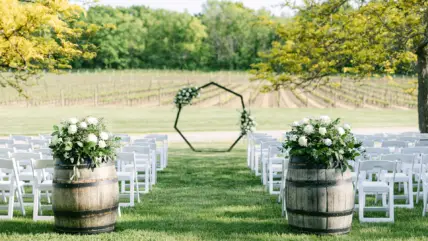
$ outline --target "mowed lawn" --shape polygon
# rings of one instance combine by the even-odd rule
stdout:
[[[18,217],[10,221],[0,221],[0,240],[115,240],[181,240],[185,241],[198,240],[310,240],[423,240],[428,238],[428,217],[421,217],[421,203],[414,210],[402,209],[396,209],[396,222],[392,224],[360,224],[356,214],[354,218],[353,229],[349,235],[336,237],[330,236],[320,237],[312,235],[302,235],[292,233],[287,226],[287,221],[281,217],[281,209],[275,198],[266,193],[261,185],[258,177],[254,177],[246,167],[246,155],[244,144],[242,143],[231,153],[194,153],[182,145],[171,145],[170,151],[169,166],[163,172],[159,173],[158,183],[151,192],[143,197],[142,203],[137,204],[135,208],[122,209],[123,216],[119,219],[116,232],[112,233],[90,236],[81,236],[61,235],[54,233],[51,222],[33,222],[30,217]]]
[[[105,118],[111,131],[118,133],[128,133],[132,134],[162,132],[174,132],[173,127],[177,111],[174,107],[145,108],[141,107],[81,107],[29,107],[0,107],[0,135],[15,134],[29,134],[50,133],[53,125],[72,116],[83,117],[89,115]],[[349,123],[354,127],[374,128],[379,127],[417,127],[417,110],[393,110],[389,109],[375,110],[357,109],[353,110],[345,109],[317,109],[303,108],[297,109],[263,108],[257,108],[251,110],[257,121],[259,130],[287,130],[292,122],[308,116],[327,115],[334,117],[341,117],[345,123]],[[179,126],[183,131],[229,131],[240,130],[238,125],[240,115],[239,110],[232,108],[210,107],[206,108],[187,106],[183,109],[180,119]]]

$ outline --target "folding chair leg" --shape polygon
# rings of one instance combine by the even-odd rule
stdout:
[[[26,216],[25,208],[24,207],[23,196],[21,192],[21,190],[18,186],[18,188],[16,188],[16,190],[18,193],[18,198],[21,208],[21,212],[23,216]],[[13,196],[14,191],[11,195]]]
[[[137,195],[137,202],[140,203],[140,195],[139,184],[138,177],[133,178],[135,179],[134,183],[136,184],[136,188],[137,192],[136,191]]]
[[[135,186],[134,179],[136,178],[132,177],[130,179],[130,204],[133,208],[135,205],[135,201],[134,203],[135,199],[134,201],[135,197],[135,189],[134,191]]]
[[[419,177],[418,180],[417,188],[416,203],[417,205],[419,202],[420,189],[421,185],[421,177]]]
[[[427,199],[428,193],[425,189],[423,192],[423,207],[422,216],[425,216],[426,214]]]
[[[11,191],[10,194],[9,198],[8,211],[8,218],[11,219],[13,218],[14,204],[14,191]]]
[[[35,189],[34,192],[35,192],[34,196],[33,207],[33,220],[36,221],[37,221],[37,218],[39,214],[39,209],[40,205],[39,201],[39,197],[38,193],[39,193],[38,189]]]

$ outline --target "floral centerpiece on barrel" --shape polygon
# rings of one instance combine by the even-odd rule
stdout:
[[[316,118],[305,118],[299,122],[293,122],[292,130],[288,132],[283,147],[289,154],[290,158],[286,182],[285,195],[287,202],[287,211],[289,218],[289,225],[299,232],[305,232],[319,234],[341,234],[350,232],[354,207],[354,194],[349,161],[353,160],[361,154],[362,143],[356,140],[349,124],[341,125],[339,119],[331,120],[327,115]],[[313,220],[310,222],[302,222],[307,219]]]
[[[118,204],[118,181],[115,167],[116,149],[120,147],[120,139],[109,134],[103,121],[94,117],[88,117],[83,119],[71,118],[66,121],[62,122],[60,126],[55,126],[50,146],[55,160],[55,165],[53,183],[54,188],[52,205],[55,218],[55,228],[58,232],[73,233],[100,233],[113,231],[115,226]]]

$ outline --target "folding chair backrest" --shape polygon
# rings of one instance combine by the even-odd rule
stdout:
[[[9,158],[0,158],[0,169],[7,169],[11,171],[16,170],[16,166],[15,161],[12,157],[11,159]]]
[[[168,135],[160,134],[149,134],[151,135],[147,135],[143,138],[155,139],[157,141],[167,141],[168,139]]]
[[[54,168],[54,161],[52,160],[46,159],[42,159],[36,160],[38,159],[33,159],[32,161],[32,165],[33,169],[39,169]]]
[[[49,148],[39,148],[41,149],[37,149],[36,152],[41,153],[43,154],[41,155],[48,155],[52,156],[52,150]]]
[[[397,165],[397,161],[386,161],[371,160],[367,161],[359,161],[358,164],[358,170],[357,181],[358,183],[361,173],[366,173],[369,171],[378,172],[376,173],[386,172],[393,173],[393,178],[395,178],[395,174]]]
[[[132,163],[135,159],[135,153],[133,152],[118,152],[116,156],[117,160],[124,162],[128,162]]]
[[[394,161],[398,161],[407,163],[411,163],[415,161],[416,157],[416,155],[412,154],[388,154],[386,155],[381,155],[381,160]]]
[[[7,147],[11,147],[14,143],[14,141],[10,139],[0,139],[0,146],[3,146],[4,148]]]
[[[368,155],[375,155],[386,154],[390,154],[391,152],[389,148],[377,148],[371,147],[373,148],[365,148],[367,156]]]
[[[403,148],[401,151],[402,154],[428,154],[428,146],[426,147],[415,147]]]
[[[43,140],[51,140],[52,138],[51,134],[39,134],[39,138]]]
[[[256,138],[255,137],[254,142],[256,145],[260,145],[264,142],[275,141],[277,141],[271,137],[259,137],[261,138]]]
[[[399,135],[401,136],[410,136],[417,137],[421,134],[418,132],[404,132]]]
[[[372,140],[363,140],[362,143],[363,146],[366,147],[374,147],[374,141]]]
[[[31,138],[32,137],[21,135],[10,135],[10,138],[9,139],[16,141],[24,142],[28,142]]]
[[[40,160],[42,159],[42,155],[41,153],[25,152],[14,152],[16,153],[11,153],[11,157],[15,159],[16,162],[20,165],[31,165],[31,161],[32,159],[36,160]]]
[[[388,147],[403,148],[408,147],[408,143],[404,141],[386,141],[382,142],[382,147]]]
[[[30,144],[13,144],[12,147],[13,148],[17,151],[23,151],[30,152],[32,149],[32,145]]]
[[[127,146],[122,148],[122,152],[135,152],[137,154],[150,154],[151,150],[152,149],[148,146]]]
[[[47,148],[49,145],[49,140],[35,139],[37,140],[31,140],[29,141],[32,147],[32,149],[34,149]]]
[[[421,140],[421,141],[416,142],[415,145],[417,147],[428,147],[428,141]]]
[[[138,143],[156,143],[156,139],[152,138],[145,138],[143,139],[135,139],[133,142],[134,145],[138,145]]]
[[[400,141],[412,142],[416,142],[420,139],[418,137],[406,136],[399,136],[397,139]]]
[[[269,146],[268,149],[268,156],[275,156],[281,154],[283,154],[283,148],[281,143],[279,144],[274,144]]]
[[[281,143],[277,141],[266,141],[261,143],[261,148],[264,150],[268,150],[269,146],[274,146],[272,145],[278,146],[276,145],[281,145]]]

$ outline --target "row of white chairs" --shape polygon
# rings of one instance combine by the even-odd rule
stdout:
[[[43,209],[51,208],[51,205],[42,205],[41,200],[43,192],[46,196],[48,204],[51,204],[52,182],[54,163],[50,148],[46,148],[32,149],[12,147],[0,147],[0,194],[6,203],[9,197],[8,207],[8,214],[0,218],[13,219],[13,209],[18,207],[25,216],[25,206],[33,205],[33,220],[51,220],[52,216],[43,216]],[[123,203],[123,198],[121,199],[119,207],[119,216],[120,214],[120,207],[135,206],[135,198],[140,203],[140,195],[148,192],[156,182],[156,172],[167,167],[168,159],[168,137],[164,135],[152,134],[140,139],[133,140],[127,135],[121,134],[123,146],[117,152],[117,173],[120,184],[120,193],[121,197],[129,197],[129,203]],[[31,141],[31,139],[22,136],[17,141],[25,142]],[[32,203],[25,203],[23,198],[33,198]],[[25,194],[25,187],[31,187],[31,193]],[[49,135],[42,138],[49,141]]]
[[[418,203],[420,196],[423,195],[424,208],[423,215],[427,212],[428,192],[428,179],[426,178],[428,170],[428,165],[426,160],[428,160],[428,146],[412,147],[403,144],[403,141],[392,141],[389,140],[380,142],[382,147],[365,147],[366,153],[353,164],[354,169],[353,176],[353,180],[355,187],[355,192],[358,202],[356,206],[359,212],[359,217],[361,222],[394,222],[394,207],[414,208],[414,195],[416,195],[416,203]],[[287,217],[286,210],[285,195],[284,191],[288,165],[288,158],[287,153],[282,152],[282,143],[278,141],[273,137],[263,133],[249,133],[248,137],[247,156],[247,164],[256,176],[260,176],[262,182],[266,187],[270,194],[277,195],[280,202],[282,200],[282,214]],[[366,196],[374,194],[377,201],[378,195],[382,196],[382,207],[367,207],[366,202]],[[364,216],[364,212],[373,211],[387,211],[387,218],[368,218]],[[394,184],[399,183],[399,189],[404,188],[404,195],[399,195],[394,193]],[[395,204],[394,199],[403,199],[407,202],[404,204]],[[415,186],[417,190],[415,194],[413,190]],[[378,165],[382,166],[383,170],[380,170]]]

